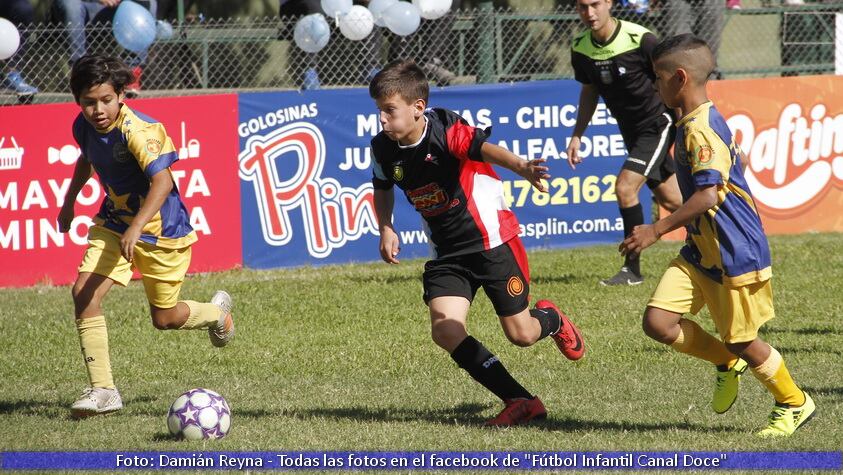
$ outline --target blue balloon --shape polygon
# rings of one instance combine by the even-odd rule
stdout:
[[[112,28],[114,36],[119,44],[126,49],[138,53],[146,51],[155,39],[157,32],[156,22],[150,11],[138,4],[129,0],[123,0],[119,5],[114,15]]]
[[[173,27],[169,22],[161,20],[156,21],[156,28],[157,30],[156,35],[156,39],[161,40],[168,40],[172,37],[174,32]]]

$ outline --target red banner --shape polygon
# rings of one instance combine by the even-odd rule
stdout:
[[[70,233],[59,233],[56,218],[68,188],[79,150],[72,136],[71,125],[80,110],[77,104],[52,104],[0,108],[0,264],[0,287],[20,287],[39,283],[65,284],[73,281],[87,241],[87,230],[103,199],[104,193],[95,175],[85,186],[77,198],[76,215]],[[194,245],[190,272],[199,272],[228,269],[242,264],[239,182],[237,176],[238,137],[235,133],[237,125],[237,96],[227,95],[150,99],[126,101],[129,106],[163,123],[181,158],[172,168],[174,178],[190,214],[191,222],[199,237],[199,242]]]

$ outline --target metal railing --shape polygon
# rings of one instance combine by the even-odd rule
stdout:
[[[363,87],[384,62],[399,57],[411,57],[422,63],[435,84],[484,83],[571,78],[570,49],[573,36],[584,28],[574,8],[531,12],[493,9],[490,3],[483,3],[479,9],[453,12],[438,20],[423,20],[419,31],[403,39],[378,26],[366,40],[349,41],[334,27],[329,45],[315,55],[302,52],[292,41],[293,18],[213,19],[176,22],[172,38],[154,42],[142,64],[142,97],[256,90],[297,89],[303,87]],[[843,11],[843,1],[835,3],[726,10],[724,6],[716,7],[723,23],[718,62],[723,78],[829,73],[834,71],[835,13]],[[22,100],[39,103],[71,100],[67,83],[70,56],[66,29],[63,25],[37,24],[21,26],[26,48],[3,66],[5,70],[17,69],[28,83],[40,90],[35,96],[18,96],[11,88],[0,89],[0,105],[14,104]],[[88,50],[123,56],[128,62],[137,63],[140,58],[123,50],[115,41],[109,24],[92,24],[85,27]],[[673,30],[665,6],[642,14],[616,6],[615,16],[643,24],[662,37]]]

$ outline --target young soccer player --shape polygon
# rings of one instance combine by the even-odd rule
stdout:
[[[726,413],[737,398],[740,376],[748,367],[775,397],[775,404],[767,426],[758,434],[766,437],[789,436],[813,415],[816,407],[811,397],[796,386],[779,352],[758,337],[758,331],[763,323],[774,317],[769,246],[752,196],[742,171],[742,154],[724,119],[707,97],[705,85],[715,66],[714,57],[704,41],[689,33],[664,40],[652,51],[658,91],[668,107],[679,107],[687,113],[677,122],[676,160],[678,181],[685,203],[671,215],[650,225],[638,226],[619,248],[623,254],[638,254],[666,233],[685,225],[688,235],[685,245],[666,271],[649,302],[643,317],[643,329],[648,336],[677,350],[717,365],[717,377],[712,404],[715,413]],[[722,341],[712,336],[691,320],[682,318],[685,313],[696,314],[704,305],[708,307]]]
[[[161,123],[129,108],[123,103],[125,87],[133,81],[132,71],[117,59],[99,55],[81,57],[73,66],[70,79],[71,90],[82,111],[72,125],[73,134],[82,152],[77,162],[65,201],[58,217],[61,232],[67,232],[73,219],[76,196],[95,170],[107,194],[89,232],[88,243],[72,292],[77,329],[90,386],[70,408],[74,418],[113,412],[122,409],[122,400],[113,380],[109,356],[106,322],[101,303],[114,282],[126,287],[135,268],[140,272],[150,306],[153,325],[158,329],[207,329],[213,346],[224,347],[234,336],[231,298],[225,291],[218,291],[208,303],[178,299],[179,291],[190,262],[191,246],[198,238],[189,223],[189,216],[172,179],[170,167],[178,158],[172,142]]]
[[[614,18],[611,13],[612,0],[577,0],[576,4],[581,20],[589,29],[575,37],[572,45],[571,60],[576,80],[582,84],[576,121],[567,150],[568,162],[573,169],[584,159],[580,153],[581,139],[592,117],[601,95],[617,122],[628,153],[616,180],[615,189],[626,238],[634,227],[644,223],[644,209],[639,200],[639,192],[645,183],[653,192],[658,202],[672,212],[681,204],[681,197],[674,174],[674,162],[669,152],[674,140],[673,115],[660,100],[653,86],[654,76],[649,55],[658,41],[650,31],[640,25]],[[602,285],[637,285],[643,282],[638,256],[627,255],[619,272],[609,278],[600,281]]]
[[[492,426],[511,426],[546,417],[546,411],[540,399],[529,392],[514,379],[495,355],[467,333],[466,324],[469,307],[478,289],[482,287],[492,302],[504,332],[511,342],[523,348],[551,335],[562,354],[575,361],[585,353],[581,333],[550,300],[539,300],[534,309],[529,309],[529,271],[525,250],[518,236],[519,226],[515,216],[505,205],[502,184],[490,164],[508,168],[528,180],[540,191],[547,192],[540,180],[549,176],[543,159],[524,161],[503,148],[486,142],[489,132],[469,126],[459,115],[445,109],[426,109],[429,90],[424,72],[412,61],[394,61],[376,75],[370,85],[370,94],[378,107],[383,130],[370,142],[374,158],[373,178],[375,210],[379,221],[381,258],[388,263],[397,265],[400,242],[391,222],[394,200],[393,185],[398,185],[425,221],[435,253],[434,258],[426,263],[423,276],[424,300],[429,307],[432,337],[435,343],[449,353],[458,366],[506,403],[501,413],[485,423]]]

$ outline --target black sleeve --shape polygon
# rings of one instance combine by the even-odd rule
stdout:
[[[575,76],[575,80],[583,84],[591,84],[591,81],[587,74],[587,69],[586,64],[587,60],[585,56],[571,49],[571,61]]]
[[[385,155],[385,143],[382,134],[378,134],[372,139],[370,143],[372,155],[372,165],[373,171],[372,182],[374,189],[388,190],[392,188],[394,184],[390,173],[389,175],[382,165],[382,159]]]

